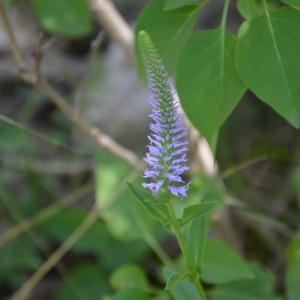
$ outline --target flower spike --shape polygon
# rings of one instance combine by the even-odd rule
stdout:
[[[179,164],[187,161],[185,152],[189,149],[187,147],[188,142],[180,140],[187,135],[185,126],[181,125],[184,115],[177,113],[178,104],[173,97],[174,93],[161,59],[159,57],[155,47],[149,35],[144,31],[140,31],[138,35],[138,44],[146,70],[148,85],[150,92],[150,98],[149,102],[152,106],[152,112],[149,116],[154,122],[150,124],[150,129],[154,132],[148,137],[150,142],[149,148],[149,152],[144,160],[148,163],[150,170],[146,169],[141,177],[148,178],[152,178],[153,182],[149,183],[143,183],[142,186],[151,190],[152,194],[156,195],[159,200],[167,202],[174,196],[183,198],[187,197],[186,190],[187,192],[190,183],[182,186],[183,181],[181,177],[182,173],[190,168],[185,165]]]

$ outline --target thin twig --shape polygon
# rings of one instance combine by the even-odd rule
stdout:
[[[38,81],[40,78],[40,64],[42,57],[43,53],[42,52],[42,43],[44,38],[44,34],[42,31],[39,35],[38,40],[38,44],[36,50],[35,49],[32,53],[32,55],[35,61],[35,65],[34,72],[37,79]]]

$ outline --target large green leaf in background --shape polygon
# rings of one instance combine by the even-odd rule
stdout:
[[[93,254],[98,257],[101,264],[109,268],[116,266],[125,262],[136,261],[140,259],[148,250],[147,246],[144,242],[140,241],[121,242],[113,238],[105,227],[103,223],[104,222],[96,221],[85,233],[81,239],[73,246],[74,251],[84,253]],[[47,233],[54,237],[59,243],[63,243],[76,229],[84,220],[87,216],[87,212],[81,209],[72,208],[63,211],[57,214],[45,223],[42,227],[44,233]],[[134,247],[135,251],[131,252]]]
[[[150,36],[158,50],[159,54],[163,60],[163,62],[168,71],[172,74],[175,70],[176,61],[179,49],[186,39],[195,23],[198,16],[199,5],[189,5],[174,10],[164,11],[164,0],[153,0],[149,3],[148,3],[140,14],[138,18],[135,30],[136,35],[141,30],[145,30]],[[136,49],[138,64],[138,74],[140,82],[144,84],[146,81],[145,69],[136,43]]]
[[[245,91],[246,87],[237,71],[235,63],[235,52],[236,38],[225,29],[221,27],[213,30],[203,31],[194,34],[186,41],[181,50],[178,59],[178,63],[176,85],[183,109],[192,123],[207,140],[213,150],[215,149],[217,136],[219,128],[230,114],[241,98]]]
[[[246,279],[240,280],[230,283],[218,286],[213,290],[212,294],[214,295],[211,300],[275,300],[279,299],[274,295],[274,283],[272,279],[268,273],[261,268],[255,265],[250,265],[249,267],[254,275],[254,279]]]
[[[205,282],[213,284],[223,284],[228,283],[234,281],[245,279],[249,279],[253,278],[253,274],[248,265],[248,264],[231,249],[227,246],[221,242],[216,240],[208,239],[206,245],[203,260],[201,279]]]
[[[262,100],[268,104],[294,126],[299,128],[300,122],[300,32],[300,12],[297,11],[290,7],[284,7],[275,11],[266,10],[263,15],[246,21],[241,27],[239,31],[237,45],[237,65],[242,76],[249,88]]]
[[[151,289],[148,283],[146,274],[145,273],[138,265],[130,264],[125,264],[113,271],[110,275],[109,282],[112,287],[119,290],[135,287],[147,292]]]
[[[88,34],[92,30],[91,20],[88,3],[88,1],[84,0],[30,0],[36,17],[41,26],[47,31],[51,33],[71,37],[77,37]]]
[[[300,7],[300,0],[281,0],[284,2],[292,6],[299,7]]]
[[[286,285],[288,300],[299,300],[300,298],[300,287],[299,283],[300,273],[300,251],[298,251],[298,255],[296,255],[290,263],[287,271],[286,280]]]
[[[288,300],[296,300],[300,299],[300,287],[299,283],[300,273],[300,230],[299,230],[288,247],[286,253],[288,261],[288,267],[286,277],[286,288],[287,292]]]
[[[68,274],[67,281],[62,286],[58,292],[54,299],[57,300],[78,300],[82,299],[97,300],[102,299],[102,297],[110,292],[110,288],[105,277],[101,272],[100,268],[90,263],[75,267],[69,275]]]
[[[238,0],[237,3],[237,7],[240,14],[246,19],[252,18],[256,13],[257,8],[256,5],[256,1],[254,0]]]
[[[168,10],[177,8],[187,5],[192,4],[197,2],[197,0],[167,0],[165,1],[164,10]]]
[[[132,287],[120,291],[114,296],[111,298],[108,299],[112,300],[151,300],[149,295],[142,290],[138,288],[134,287]]]

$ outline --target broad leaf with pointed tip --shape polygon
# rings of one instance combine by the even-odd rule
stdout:
[[[219,129],[235,107],[245,92],[246,88],[237,70],[235,62],[235,54],[236,38],[222,27],[216,29],[198,32],[189,37],[181,49],[178,59],[176,85],[183,109],[192,123],[207,140],[214,152],[215,149],[216,139]]]
[[[227,246],[221,242],[216,240],[208,239],[206,245],[203,260],[201,279],[205,282],[213,284],[223,284],[231,282],[238,280],[247,279],[253,278],[253,274],[248,265],[240,256]]]
[[[274,300],[280,300],[274,294],[274,282],[269,274],[265,270],[258,266],[253,264],[249,266],[254,276],[252,279],[245,279],[222,285],[217,286],[212,292],[213,296],[211,300]]]
[[[164,1],[160,0],[153,0],[148,3],[140,14],[138,18],[135,30],[136,37],[140,30],[145,30],[150,36],[157,49],[159,54],[163,60],[164,65],[170,74],[175,71],[175,67],[178,54],[180,48],[190,33],[197,19],[200,6],[195,4],[189,5],[173,10],[164,11]],[[136,43],[135,46],[137,57],[139,81],[144,84],[146,83],[146,77],[145,68],[143,64],[141,56]]]
[[[270,11],[265,8],[265,13],[258,17],[245,21],[241,27],[238,34],[237,49],[237,66],[244,80],[248,86],[258,97],[269,105],[295,127],[299,127],[300,123],[300,38],[299,30],[300,26],[300,12],[290,7],[284,7],[275,11]]]

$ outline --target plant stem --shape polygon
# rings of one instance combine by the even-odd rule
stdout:
[[[194,268],[185,242],[181,232],[180,230],[175,230],[175,234],[186,262],[186,264],[189,270],[194,270]],[[198,279],[198,275],[194,276],[193,281],[201,298],[201,300],[205,300],[207,299],[205,293],[201,284],[199,280]],[[175,223],[177,219],[172,202],[170,200],[167,205],[172,221]]]

